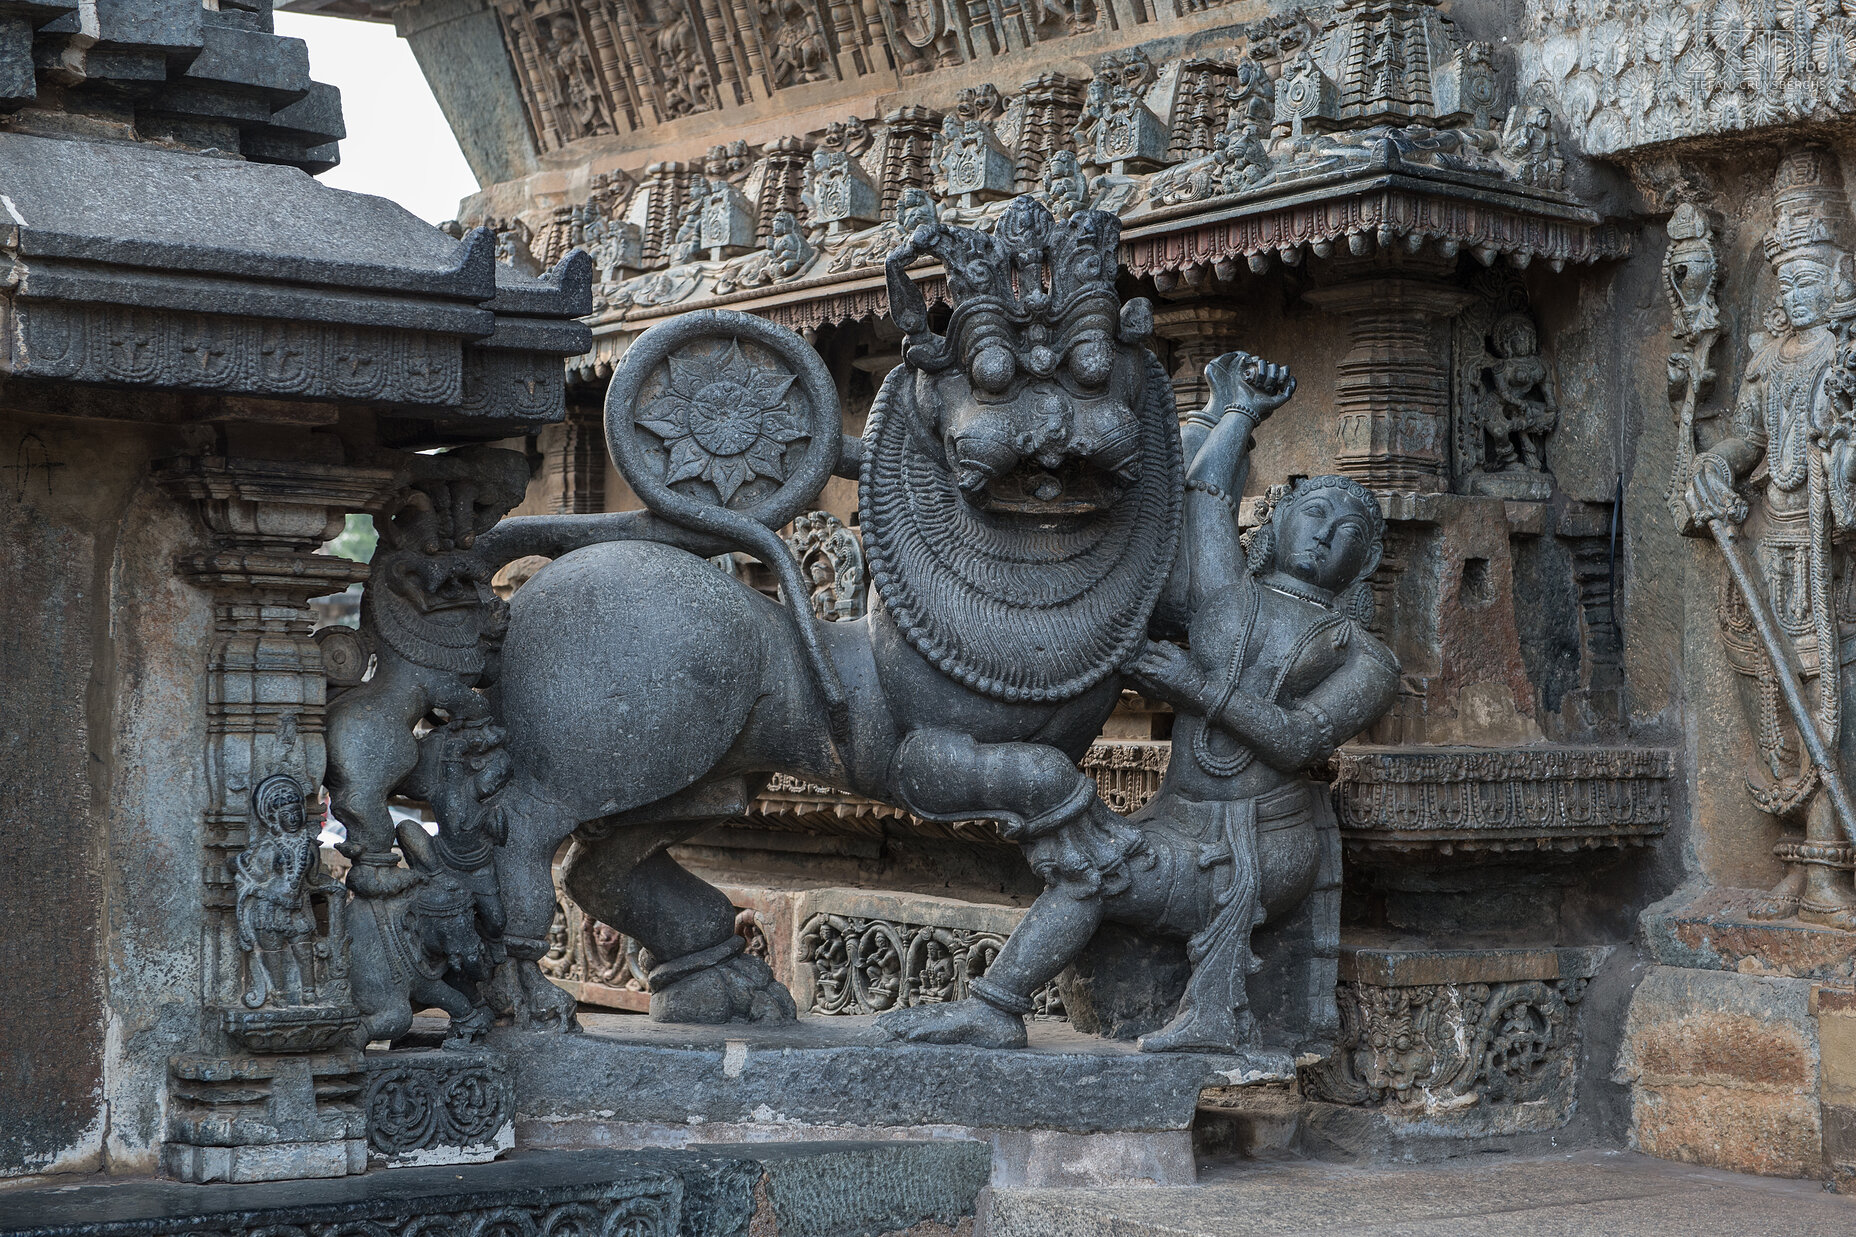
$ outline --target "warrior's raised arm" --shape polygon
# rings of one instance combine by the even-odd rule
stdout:
[[[1286,366],[1271,364],[1242,351],[1219,356],[1205,368],[1212,395],[1205,409],[1189,415],[1182,429],[1182,444],[1188,460],[1180,542],[1168,598],[1186,614],[1194,612],[1209,591],[1224,587],[1246,576],[1244,551],[1239,540],[1237,508],[1248,474],[1251,431],[1292,395],[1297,384]]]

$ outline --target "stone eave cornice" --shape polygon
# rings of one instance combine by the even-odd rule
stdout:
[[[1299,262],[1309,253],[1322,258],[1339,249],[1358,254],[1397,244],[1415,252],[1430,244],[1450,254],[1467,249],[1487,265],[1501,259],[1520,267],[1540,259],[1554,268],[1620,258],[1629,252],[1629,239],[1621,229],[1569,196],[1476,175],[1405,165],[1364,170],[1227,197],[1163,208],[1124,220],[1120,258],[1129,273],[1154,279],[1161,292],[1171,292],[1193,268],[1208,268],[1223,281],[1236,277],[1239,262],[1260,273],[1273,261]],[[637,309],[593,323],[594,350],[570,363],[576,378],[586,380],[609,370],[627,339],[652,323],[692,310],[725,306],[751,312],[798,330],[888,314],[887,290],[881,266],[872,265],[841,272],[800,278],[789,283]],[[938,265],[909,272],[931,302],[944,294],[945,282]]]
[[[133,409],[152,391],[361,405],[478,435],[491,430],[518,431],[563,418],[561,359],[587,350],[591,271],[585,254],[574,254],[540,277],[523,276],[495,261],[495,237],[485,228],[455,239],[386,200],[330,189],[296,168],[222,159],[129,142],[0,133],[0,373],[23,384],[73,383],[134,389]]]
[[[1299,261],[1307,250],[1324,257],[1323,248],[1345,243],[1357,254],[1398,243],[1414,250],[1428,244],[1470,250],[1486,263],[1502,258],[1521,266],[1539,258],[1556,267],[1624,257],[1629,248],[1627,236],[1592,210],[1569,199],[1479,177],[1427,172],[1384,171],[1281,191],[1178,207],[1130,221],[1123,228],[1122,262],[1134,275],[1161,276],[1199,266],[1276,258]]]
[[[592,323],[592,350],[568,361],[571,380],[586,381],[607,377],[635,335],[660,321],[700,308],[728,307],[748,311],[798,331],[888,314],[887,285],[883,267],[873,266],[842,273],[794,281],[773,292],[755,288],[689,302],[659,306]],[[924,300],[931,306],[946,299],[945,270],[936,262],[909,271],[909,278],[923,289]]]

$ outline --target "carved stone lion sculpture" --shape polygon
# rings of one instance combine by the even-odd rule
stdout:
[[[1118,888],[1142,846],[1140,834],[1104,805],[1076,763],[1117,702],[1121,668],[1141,649],[1178,542],[1183,464],[1167,374],[1146,347],[1151,309],[1116,295],[1118,220],[1084,209],[1059,224],[1037,200],[1021,198],[988,234],[937,224],[918,227],[887,264],[892,312],[906,334],[903,363],[884,380],[862,441],[843,440],[836,388],[818,357],[791,332],[745,314],[706,310],[652,329],[633,343],[607,395],[607,435],[614,458],[647,511],[508,520],[477,542],[482,576],[525,554],[553,557],[512,599],[500,677],[488,696],[508,739],[513,774],[496,801],[509,833],[495,860],[507,918],[504,945],[538,984],[554,903],[549,861],[570,836],[564,884],[577,905],[644,946],[654,1018],[703,1022],[791,1019],[794,1003],[761,960],[745,955],[728,898],[672,859],[669,847],[745,809],[774,771],[846,788],[939,821],[993,817],[1053,879]],[[806,578],[776,531],[809,508],[834,472],[860,481],[860,522],[876,596],[868,616],[826,624],[812,615]],[[907,266],[928,255],[945,265],[953,311],[937,334]],[[785,604],[768,599],[705,560],[728,551],[753,553],[778,575]]]

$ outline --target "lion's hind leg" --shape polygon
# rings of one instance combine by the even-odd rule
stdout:
[[[668,855],[667,848],[746,808],[746,788],[737,778],[695,787],[646,810],[654,819],[639,819],[643,812],[600,822],[581,829],[564,863],[563,882],[576,905],[601,922],[636,940],[650,958],[651,1017],[657,1021],[713,1024],[735,1022],[786,1022],[796,1018],[796,1004],[764,960],[744,954],[745,942],[735,931],[737,911],[722,892]]]

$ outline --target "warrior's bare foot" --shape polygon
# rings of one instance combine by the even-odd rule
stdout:
[[[895,1038],[918,1043],[957,1044],[993,1048],[1022,1048],[1028,1043],[1023,1017],[999,1009],[975,997],[950,1003],[922,1005],[889,1011],[877,1020],[877,1025]]]
[[[1248,1010],[1205,1012],[1186,1009],[1160,1030],[1140,1038],[1139,1049],[1145,1052],[1189,1052],[1228,1053],[1256,1043],[1260,1030],[1254,1017]]]
[[[1802,872],[1794,867],[1772,889],[1754,899],[1747,912],[1750,918],[1764,921],[1788,919],[1798,914],[1800,896],[1803,890],[1804,880]]]

